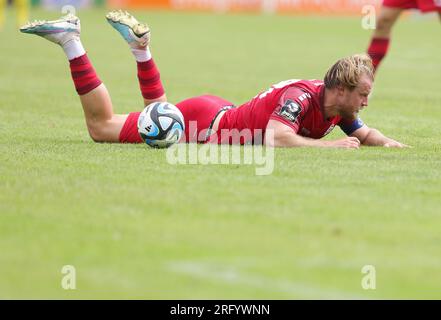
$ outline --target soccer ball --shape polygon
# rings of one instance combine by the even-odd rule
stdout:
[[[149,146],[157,148],[167,148],[180,140],[185,130],[183,115],[177,107],[167,102],[154,102],[146,107],[141,113],[138,119],[138,123],[137,124],[139,133],[142,138]]]

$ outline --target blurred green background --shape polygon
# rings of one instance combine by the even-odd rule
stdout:
[[[94,144],[88,136],[79,101],[70,78],[68,64],[61,49],[40,38],[18,33],[14,19],[8,19],[0,35],[0,298],[121,298],[174,299],[419,298],[440,298],[441,235],[440,128],[441,76],[439,50],[441,42],[439,21],[404,19],[396,27],[390,53],[379,71],[372,99],[361,116],[366,123],[414,148],[402,150],[364,148],[360,150],[276,149],[274,174],[267,176],[255,176],[254,165],[168,165],[164,150],[152,150],[143,145]],[[328,67],[339,58],[366,49],[371,32],[361,29],[359,18],[246,15],[158,11],[133,11],[139,20],[148,22],[152,30],[152,51],[171,102],[205,93],[215,94],[240,104],[279,81],[294,78],[322,78]],[[77,11],[82,23],[82,41],[99,75],[110,91],[116,112],[128,112],[143,109],[136,77],[136,65],[124,41],[106,24],[104,7]],[[63,265],[76,266],[77,290],[62,290]],[[377,290],[362,290],[363,265],[375,265]],[[59,13],[34,9],[30,15],[36,19],[55,19]],[[337,128],[329,138],[343,136]]]

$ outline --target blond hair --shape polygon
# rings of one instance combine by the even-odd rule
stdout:
[[[364,74],[368,76],[374,81],[374,70],[371,58],[366,54],[356,54],[351,56],[341,59],[334,64],[328,71],[325,76],[324,81],[326,89],[331,89],[335,88],[339,86],[343,86],[351,90],[352,90],[358,86],[361,76]]]

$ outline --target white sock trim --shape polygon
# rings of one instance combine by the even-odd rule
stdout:
[[[63,49],[69,61],[70,60],[80,57],[86,53],[84,48],[80,40],[78,39],[74,39],[70,41],[69,41],[63,45]]]
[[[152,56],[149,48],[148,47],[145,49],[141,49],[131,48],[131,51],[135,58],[137,62],[144,62],[148,61],[152,59]]]

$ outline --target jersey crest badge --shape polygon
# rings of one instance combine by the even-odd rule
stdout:
[[[300,114],[302,110],[300,106],[298,104],[291,100],[286,100],[279,113],[279,115],[291,122],[295,122],[297,118]]]

